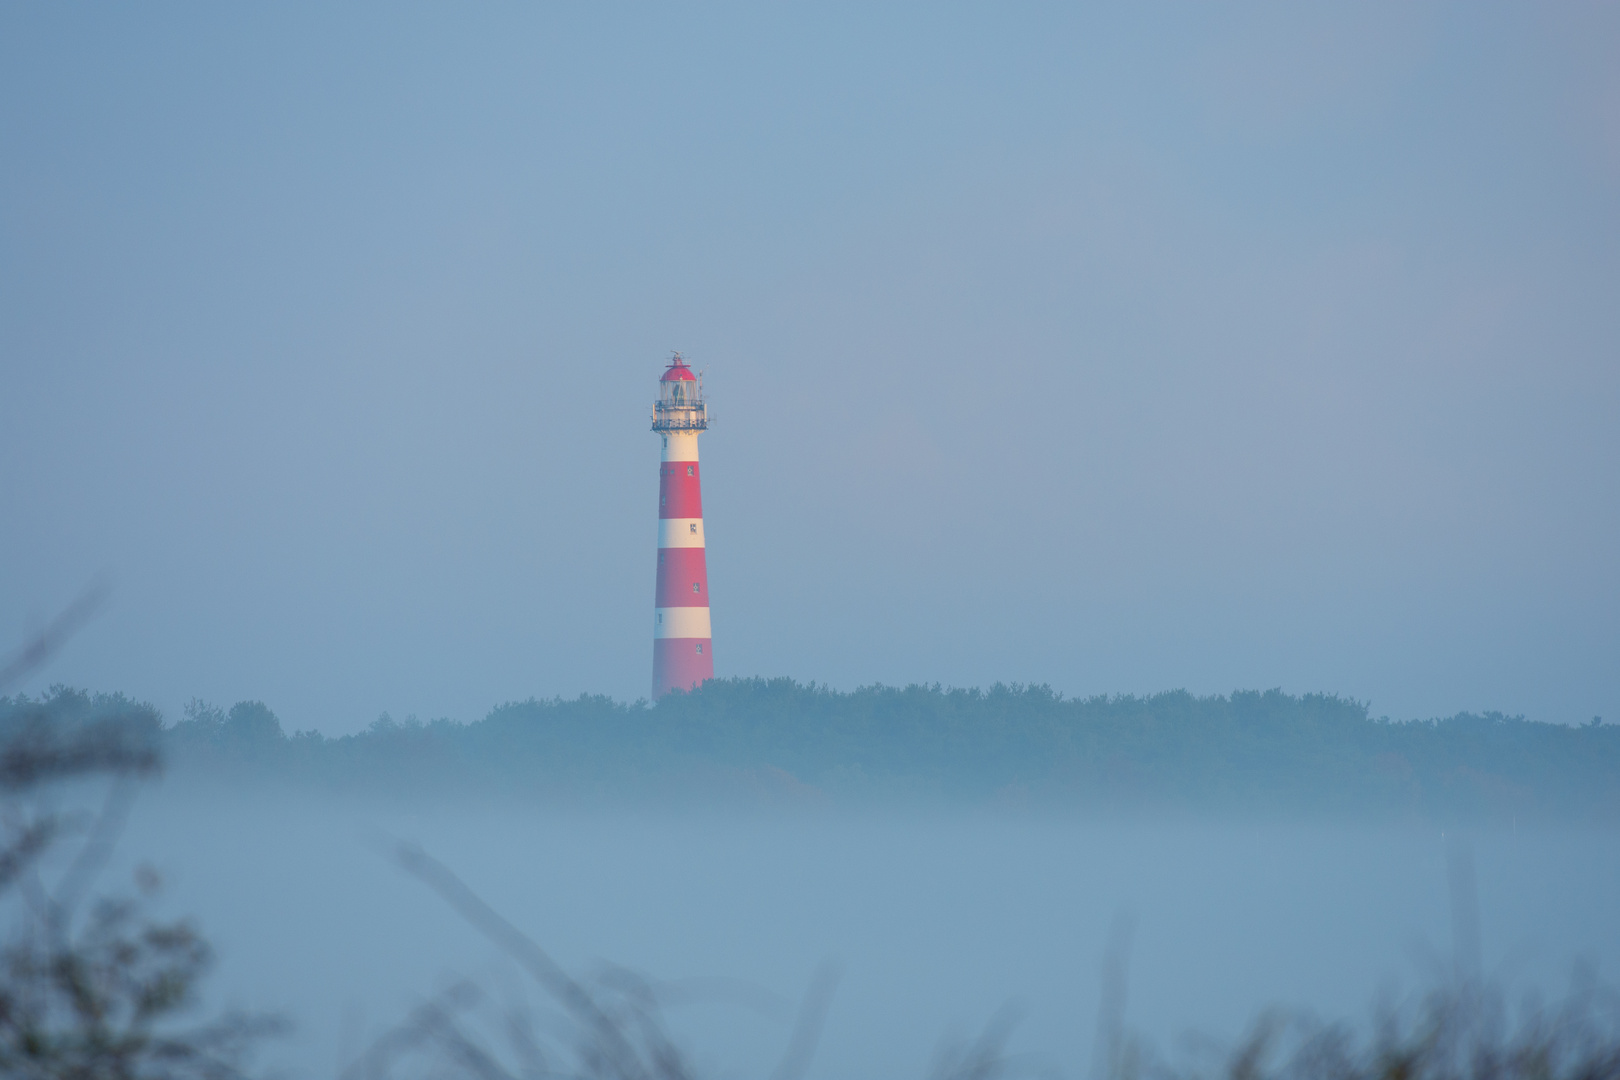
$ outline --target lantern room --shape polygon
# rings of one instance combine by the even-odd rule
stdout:
[[[660,380],[659,397],[653,408],[652,427],[654,431],[701,431],[708,427],[706,404],[703,399],[701,378],[694,374],[681,355],[676,352]]]

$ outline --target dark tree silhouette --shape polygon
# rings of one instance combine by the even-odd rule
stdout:
[[[212,957],[208,944],[189,920],[153,921],[143,915],[143,899],[160,885],[149,869],[137,873],[137,896],[91,898],[92,889],[115,844],[140,783],[160,771],[161,721],[155,710],[117,695],[92,696],[56,686],[36,700],[23,695],[0,698],[0,903],[17,911],[19,929],[0,946],[0,1076],[59,1080],[225,1080],[239,1076],[253,1044],[281,1025],[267,1018],[232,1013],[194,1026],[183,1023]],[[66,784],[95,782],[103,786],[99,809],[84,814],[58,811],[49,797]],[[62,620],[4,669],[11,681],[48,657],[69,624],[83,616],[72,610],[73,620]],[[46,857],[65,864],[56,874],[45,873]]]

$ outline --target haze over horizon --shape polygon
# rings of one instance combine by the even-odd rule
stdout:
[[[1072,695],[1270,688],[1345,693],[1397,719],[1494,709],[1565,723],[1620,717],[1620,101],[1620,9],[1598,5],[1376,5],[1334,11],[917,7],[638,9],[281,6],[273,9],[11,7],[0,12],[0,435],[0,646],[10,648],[103,575],[115,586],[106,607],[25,690],[62,682],[150,699],[176,719],[185,700],[265,700],[288,727],[353,732],[381,713],[474,720],[499,701],[585,692],[644,697],[650,669],[658,449],[646,416],[671,348],[703,370],[717,423],[701,446],[717,673],[858,684],[1038,682]]]

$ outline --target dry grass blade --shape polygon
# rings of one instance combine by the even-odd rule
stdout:
[[[977,1038],[965,1045],[947,1047],[938,1056],[931,1074],[932,1080],[994,1080],[1010,1073],[1015,1063],[1002,1052],[1022,1013],[1019,1007],[1010,1003],[996,1013]]]
[[[771,1080],[800,1080],[811,1063],[841,971],[835,963],[830,960],[823,963],[817,970],[802,1002],[792,1036],[783,1057],[771,1076]]]
[[[624,1028],[623,1017],[606,1007],[584,985],[569,975],[536,943],[487,904],[445,866],[414,845],[398,845],[394,855],[402,867],[440,895],[458,914],[528,973],[589,1035],[581,1049],[589,1074],[613,1080],[686,1080],[689,1075],[683,1062],[644,1011],[637,1008],[637,1022],[646,1046],[639,1048]]]

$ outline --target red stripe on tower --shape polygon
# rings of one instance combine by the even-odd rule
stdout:
[[[676,352],[660,381],[659,397],[653,408],[652,429],[661,436],[658,559],[654,622],[653,695],[656,699],[673,690],[691,690],[714,676],[698,456],[698,435],[708,427],[708,415],[700,381]]]

